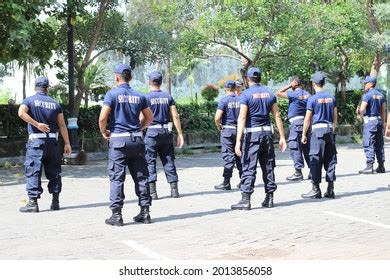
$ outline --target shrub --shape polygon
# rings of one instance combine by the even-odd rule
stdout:
[[[218,96],[219,92],[219,90],[217,86],[212,84],[207,84],[209,85],[204,86],[201,91],[202,98],[207,102],[215,101],[213,100]]]

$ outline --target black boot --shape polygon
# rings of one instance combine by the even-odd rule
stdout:
[[[324,197],[329,198],[335,198],[334,187],[334,182],[328,182],[328,185],[327,190],[324,194]]]
[[[373,164],[371,163],[367,163],[366,168],[363,168],[365,169],[359,171],[359,174],[373,174],[374,172],[373,168]]]
[[[378,167],[375,169],[376,173],[385,173],[386,171],[385,172],[384,162],[378,162]]]
[[[37,203],[37,198],[29,198],[29,199],[28,203],[24,206],[20,208],[20,212],[26,213],[30,212],[31,213],[35,212],[33,213],[39,212],[38,201]]]
[[[301,169],[295,169],[295,172],[290,176],[286,178],[286,180],[291,181],[299,181],[303,180],[303,177]]]
[[[262,207],[271,208],[273,207],[273,193],[266,193],[266,196],[263,202],[262,203]]]
[[[171,191],[171,197],[175,198],[179,198],[180,196],[180,195],[178,191],[178,182],[172,182],[174,183],[170,183]]]
[[[301,195],[302,197],[303,198],[318,199],[322,197],[321,190],[319,186],[319,184],[314,184],[313,182],[312,186],[312,190],[310,192]]]
[[[142,223],[147,224],[151,223],[151,218],[149,212],[149,206],[141,206],[141,208],[140,212],[137,216],[133,217],[134,222],[138,223]]]
[[[159,199],[156,191],[156,182],[150,182],[149,185],[150,189],[150,193],[152,200],[157,200]]]
[[[308,175],[308,180],[311,180],[312,179],[312,175],[310,171]]]
[[[231,205],[231,209],[234,210],[250,210],[251,208],[250,200],[251,194],[242,192],[241,194],[242,196],[241,200],[236,204]]]
[[[60,209],[59,200],[59,193],[53,193],[52,196],[52,202],[50,208],[52,210],[58,210]]]
[[[123,226],[123,221],[122,217],[121,208],[114,208],[116,209],[112,209],[112,216],[108,219],[105,220],[105,223],[109,225],[116,226]]]
[[[219,190],[231,190],[230,179],[231,178],[224,178],[224,180],[221,184],[217,185],[214,186],[214,189]]]

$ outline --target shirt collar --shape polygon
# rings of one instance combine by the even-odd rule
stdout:
[[[36,94],[39,95],[46,95],[48,94],[42,91],[37,91]]]
[[[128,83],[124,83],[119,85],[118,86],[118,87],[123,88],[130,88],[130,85]]]

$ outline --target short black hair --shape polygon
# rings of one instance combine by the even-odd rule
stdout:
[[[261,76],[257,77],[248,77],[248,79],[252,82],[256,83],[260,83],[261,79]]]
[[[121,74],[119,74],[122,79],[126,82],[127,82],[131,81],[132,77],[131,73],[129,72],[125,72]]]
[[[162,80],[163,79],[159,80],[150,81],[151,85],[156,86],[161,86],[162,84]]]

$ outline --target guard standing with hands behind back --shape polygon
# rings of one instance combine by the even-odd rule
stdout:
[[[277,188],[274,171],[275,163],[275,157],[273,141],[273,136],[270,117],[270,112],[274,116],[277,127],[279,131],[279,146],[282,151],[286,150],[287,145],[285,140],[283,124],[281,120],[279,109],[277,104],[276,97],[270,89],[260,85],[261,77],[261,71],[257,68],[250,68],[247,72],[246,76],[249,86],[240,96],[240,112],[238,120],[237,136],[235,149],[236,155],[241,156],[241,138],[245,132],[242,148],[242,165],[241,192],[242,198],[237,204],[231,205],[231,210],[250,210],[251,206],[250,199],[253,192],[256,176],[257,163],[260,162],[266,196],[262,204],[263,207],[271,208],[273,205],[274,192]]]
[[[45,77],[38,77],[35,82],[35,88],[36,94],[23,100],[18,112],[19,117],[28,123],[28,141],[26,147],[25,171],[27,179],[26,189],[28,194],[29,200],[26,206],[20,208],[20,212],[39,212],[38,201],[43,191],[41,184],[42,167],[44,168],[45,174],[49,181],[48,185],[48,189],[52,196],[51,210],[60,210],[59,199],[59,195],[62,189],[61,172],[61,156],[58,143],[58,129],[64,139],[64,153],[68,156],[71,152],[71,148],[68,133],[61,106],[52,98],[48,96],[49,80]]]
[[[325,76],[320,72],[316,72],[311,79],[315,95],[311,96],[307,103],[307,109],[304,121],[302,136],[302,143],[307,145],[307,133],[311,124],[312,132],[310,142],[310,168],[312,176],[312,190],[306,194],[302,194],[302,198],[321,198],[322,195],[320,187],[322,166],[326,171],[326,180],[328,184],[327,190],[323,197],[331,198],[335,198],[334,189],[334,182],[336,179],[335,171],[337,160],[337,153],[335,143],[335,137],[334,133],[337,123],[337,110],[335,97],[323,90],[325,83]]]
[[[373,167],[375,160],[375,154],[378,162],[378,166],[375,171],[378,173],[385,173],[384,161],[385,161],[384,147],[383,130],[385,126],[386,114],[386,105],[384,95],[375,89],[376,77],[368,76],[360,82],[364,85],[364,91],[367,92],[363,95],[361,103],[358,109],[360,116],[363,116],[364,125],[363,126],[363,144],[366,157],[366,168],[358,172],[362,174],[370,174],[374,173]]]
[[[145,223],[151,223],[149,211],[151,200],[148,182],[148,174],[147,163],[145,157],[145,148],[142,131],[153,119],[152,113],[149,108],[145,96],[140,94],[131,88],[128,84],[132,78],[130,65],[119,64],[115,66],[115,82],[117,87],[107,92],[99,117],[99,128],[103,138],[109,141],[109,156],[108,173],[110,181],[110,208],[112,211],[112,216],[104,222],[109,225],[123,226],[122,210],[125,198],[124,189],[124,185],[126,174],[126,167],[128,167],[135,185],[135,191],[138,198],[138,203],[141,209],[139,214],[133,218],[134,222]],[[106,129],[108,118],[110,118],[109,130]],[[142,121],[139,120],[142,113]]]

